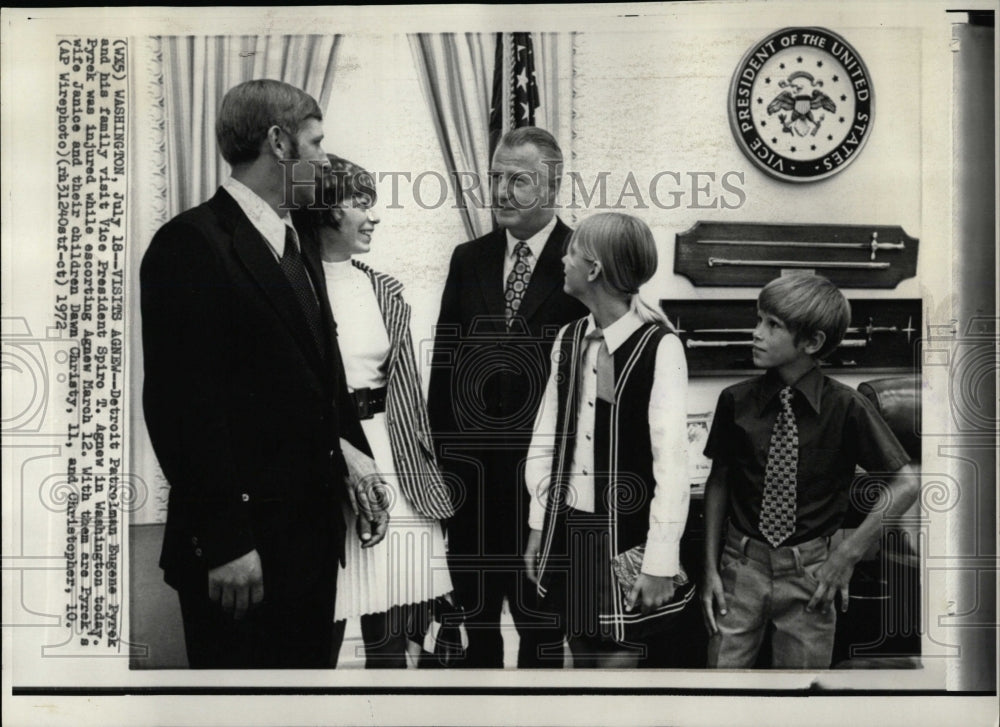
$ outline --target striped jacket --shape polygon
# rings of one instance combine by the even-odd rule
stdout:
[[[417,512],[434,519],[442,520],[451,517],[454,513],[451,495],[435,459],[433,450],[425,400],[422,391],[409,327],[411,310],[402,296],[403,285],[393,277],[376,271],[361,262],[352,259],[353,266],[365,273],[371,282],[390,342],[390,350],[387,373],[386,422],[392,450],[395,470],[402,491]]]

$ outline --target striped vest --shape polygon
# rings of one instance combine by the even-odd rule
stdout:
[[[647,323],[636,330],[613,354],[614,376],[614,402],[596,399],[594,443],[594,513],[606,517],[611,558],[645,542],[649,527],[650,506],[655,489],[648,411],[655,369],[658,344],[669,331],[658,323]],[[585,318],[568,326],[562,338],[558,369],[558,405],[556,446],[549,489],[538,570],[540,595],[545,596],[555,570],[566,565],[569,554],[566,517],[566,499],[575,446],[580,368],[587,322]],[[623,595],[614,587],[613,579],[608,579],[609,592],[595,595],[600,621],[606,625],[617,642],[637,634],[643,620],[659,618],[681,608],[690,598],[694,590],[686,589],[683,601],[643,617],[637,609],[631,613],[625,612]],[[610,568],[610,563],[594,565]]]

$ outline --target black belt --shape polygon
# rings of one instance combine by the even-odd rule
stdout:
[[[351,394],[359,420],[365,420],[373,418],[375,414],[385,412],[386,404],[387,387],[381,387],[376,389],[364,388],[354,390]]]

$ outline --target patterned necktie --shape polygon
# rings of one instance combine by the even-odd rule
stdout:
[[[290,284],[302,310],[319,351],[324,352],[324,343],[322,319],[315,293],[302,260],[295,230],[286,224],[285,243],[284,252],[280,261],[280,266]]]
[[[524,293],[528,286],[531,275],[531,269],[528,263],[528,256],[532,253],[525,241],[517,241],[514,251],[516,258],[515,263],[507,279],[504,293],[505,303],[505,319],[508,327],[510,327],[512,319],[519,309]]]
[[[796,488],[798,457],[798,431],[791,405],[792,389],[786,386],[780,392],[781,409],[776,418],[770,442],[765,473],[765,483],[759,525],[760,533],[776,548],[794,532],[796,517]]]

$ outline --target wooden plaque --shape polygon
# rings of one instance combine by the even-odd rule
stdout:
[[[776,224],[709,222],[701,221],[676,237],[674,272],[687,278],[696,286],[732,286],[761,287],[781,274],[808,271],[823,275],[841,288],[894,288],[903,280],[915,276],[919,240],[908,235],[898,226],[811,224]]]
[[[824,368],[848,372],[888,374],[909,373],[920,370],[921,304],[920,299],[851,299],[852,321],[843,342],[823,363]],[[752,332],[756,321],[756,300],[661,300],[661,306],[673,325],[678,328],[685,350],[690,377],[726,375],[751,375],[762,372],[754,366],[751,351]]]

